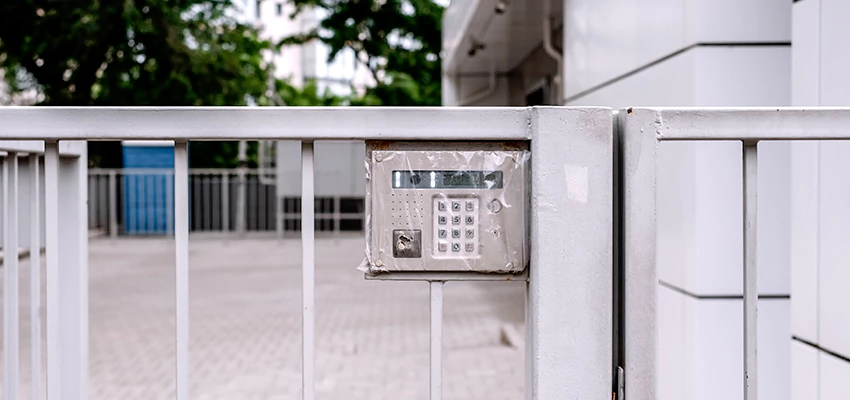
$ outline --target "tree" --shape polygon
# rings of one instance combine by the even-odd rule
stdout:
[[[254,28],[235,19],[236,7],[231,0],[16,0],[0,2],[0,69],[5,71],[5,80],[12,93],[39,92],[35,104],[57,106],[187,106],[242,105],[263,97],[267,87],[268,72],[262,58],[262,50],[270,48],[270,43],[260,40]],[[117,143],[90,142],[90,159],[99,166],[120,167],[120,149]],[[213,164],[217,153],[226,152],[228,144],[199,141],[193,145],[192,160],[194,164]]]
[[[286,38],[279,45],[303,44],[313,40],[320,40],[330,47],[329,62],[343,49],[351,49],[370,71],[378,85],[367,90],[367,104],[397,105],[401,106],[424,105],[441,105],[441,65],[439,56],[441,51],[441,23],[443,6],[431,0],[289,0],[297,7],[293,17],[308,7],[316,7],[328,15],[315,30]]]

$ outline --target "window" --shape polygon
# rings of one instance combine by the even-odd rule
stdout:
[[[256,2],[255,15],[256,19],[260,19],[261,15],[261,0],[257,0]]]
[[[276,3],[276,15],[278,16],[282,16],[283,12],[283,7],[282,3]]]

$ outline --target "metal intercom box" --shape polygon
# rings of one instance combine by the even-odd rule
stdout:
[[[528,263],[528,220],[530,155],[526,143],[392,142],[367,142],[367,262],[370,273],[413,271],[515,273],[523,271]]]

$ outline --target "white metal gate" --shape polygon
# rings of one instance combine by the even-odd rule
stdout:
[[[88,399],[88,337],[87,184],[85,140],[171,140],[175,141],[174,200],[176,339],[176,399],[189,399],[189,223],[187,142],[197,140],[298,140],[302,142],[302,355],[303,399],[314,399],[315,343],[314,238],[314,140],[495,141],[530,141],[532,157],[531,258],[527,281],[526,397],[536,399],[584,398],[610,399],[614,383],[612,371],[613,342],[614,188],[614,132],[610,109],[598,108],[100,108],[30,108],[10,107],[0,109],[0,141],[7,153],[4,159],[4,249],[17,248],[19,205],[17,154],[44,155],[44,187],[47,272],[46,276],[47,398],[52,399]],[[8,255],[4,267],[4,331],[5,399],[17,399],[18,373],[17,261]],[[445,277],[422,275],[416,279],[431,281],[431,399],[442,398],[442,287]],[[40,355],[33,354],[34,376],[41,377]],[[76,146],[77,152],[69,157],[60,157],[63,146]],[[41,226],[38,213],[33,211],[28,225]],[[26,141],[29,151],[15,150],[18,140]],[[41,336],[36,324],[31,334],[37,339]],[[37,234],[29,245],[39,249]],[[35,304],[32,313],[38,318]]]
[[[625,369],[625,395],[630,400],[658,398],[658,348],[664,344],[658,342],[658,290],[656,204],[657,196],[658,146],[661,141],[740,141],[742,146],[743,218],[743,257],[742,264],[744,317],[743,326],[743,399],[750,400],[757,399],[757,359],[758,285],[756,262],[758,143],[765,141],[787,141],[850,140],[850,109],[670,109],[629,108],[620,110],[617,120],[621,142],[622,182],[620,198],[623,213],[621,230],[622,240],[624,284],[623,290],[624,308],[622,312],[624,335],[623,361]]]

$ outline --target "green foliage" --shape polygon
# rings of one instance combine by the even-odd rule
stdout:
[[[329,61],[344,49],[351,49],[369,69],[377,83],[376,87],[368,89],[365,99],[353,103],[392,105],[402,106],[425,105],[435,106],[441,104],[441,66],[440,62],[441,42],[441,23],[443,7],[432,0],[290,0],[296,7],[296,15],[308,7],[315,7],[323,10],[327,16],[316,30],[303,34],[286,38],[279,45],[303,44],[311,40],[320,40],[330,47]]]
[[[270,48],[270,44],[259,39],[255,29],[232,18],[235,10],[231,0],[129,0],[119,1],[97,0],[15,0],[0,2],[0,69],[6,71],[5,80],[13,92],[40,92],[37,104],[55,106],[188,106],[243,105],[251,98],[262,98],[267,86],[267,70],[262,60],[261,50]],[[120,167],[120,146],[116,143],[90,143],[91,164],[107,167]],[[228,144],[208,142],[193,146],[192,161],[205,166],[232,152]]]

